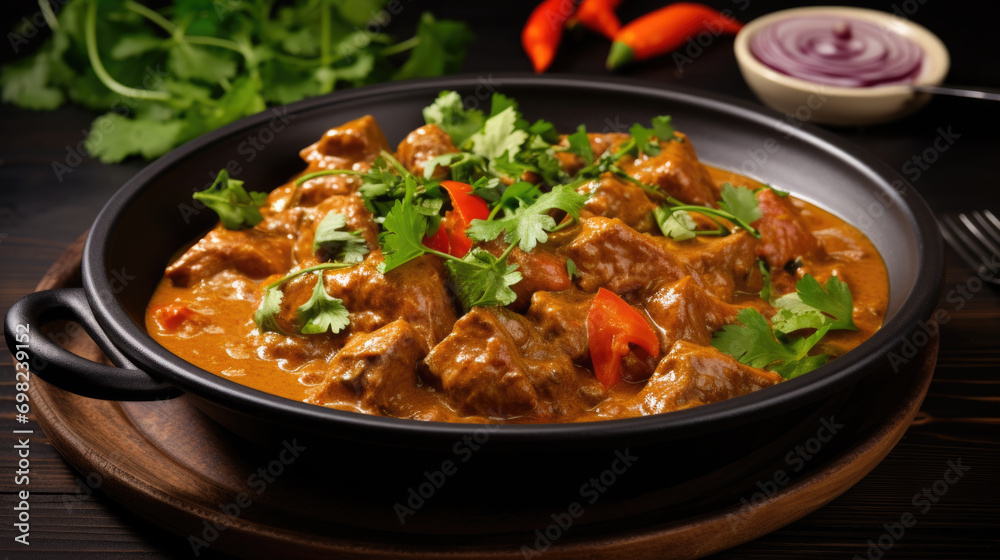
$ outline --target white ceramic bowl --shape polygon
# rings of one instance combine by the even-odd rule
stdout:
[[[735,53],[742,75],[752,90],[764,104],[799,120],[831,125],[850,126],[873,124],[894,120],[914,112],[929,101],[931,94],[914,92],[909,85],[898,84],[868,87],[841,87],[807,81],[777,72],[759,61],[749,50],[750,37],[766,26],[791,17],[828,15],[866,21],[885,28],[912,41],[921,47],[925,57],[921,72],[911,84],[932,86],[941,84],[948,71],[950,59],[947,49],[937,36],[922,26],[889,13],[860,8],[830,6],[799,8],[779,11],[752,21],[739,32],[735,40]]]

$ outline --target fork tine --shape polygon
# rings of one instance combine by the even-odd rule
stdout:
[[[986,229],[997,243],[1000,243],[1000,220],[988,209],[978,213],[981,222],[986,225]]]
[[[971,214],[975,221],[963,215],[964,220],[971,233],[990,251],[988,255],[980,255],[984,260],[984,264],[987,264],[992,270],[996,270],[997,267],[993,265],[1000,253],[1000,246],[994,238],[996,234],[993,230],[994,228],[989,224],[984,216],[978,210]]]
[[[965,262],[974,269],[984,280],[993,284],[1000,285],[1000,278],[997,277],[996,270],[989,266],[980,256],[990,253],[987,248],[981,245],[977,236],[970,235],[973,229],[967,226],[972,223],[963,215],[958,215],[963,224],[958,223],[949,215],[945,215],[940,222],[940,229],[946,240]]]

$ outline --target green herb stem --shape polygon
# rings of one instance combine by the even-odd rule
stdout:
[[[39,8],[48,26],[54,31],[58,31],[59,27],[59,22],[48,0],[38,0]]]
[[[391,45],[382,49],[382,54],[385,56],[390,56],[401,53],[414,48],[420,43],[420,38],[415,36],[407,40],[398,43],[394,45]]]
[[[264,290],[270,290],[298,276],[311,272],[321,270],[346,268],[355,265],[346,263],[334,262],[332,263],[322,263],[305,268],[285,276],[265,286]]]
[[[89,60],[99,80],[112,91],[121,95],[132,98],[165,101],[170,99],[170,95],[165,92],[138,89],[126,86],[118,82],[108,73],[100,59],[96,38],[97,0],[92,0],[87,10],[85,25],[85,40]]]
[[[125,8],[135,13],[144,17],[153,23],[160,27],[170,35],[175,35],[178,27],[154,10],[146,6],[130,0],[124,3]]]
[[[366,175],[365,173],[353,170],[337,169],[328,169],[307,174],[302,176],[295,181],[295,186],[298,187],[310,180],[318,177],[337,174],[354,175]]]

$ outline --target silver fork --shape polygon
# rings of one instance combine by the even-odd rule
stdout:
[[[974,269],[983,280],[996,285],[1000,285],[1000,238],[1000,220],[989,210],[977,211],[943,216],[939,222],[940,229],[945,239],[966,262]]]

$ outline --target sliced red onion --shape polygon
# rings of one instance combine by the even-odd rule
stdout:
[[[912,41],[886,28],[864,21],[831,15],[827,16],[804,16],[785,19],[766,26],[750,37],[750,50],[758,60],[777,71],[793,77],[813,82],[845,87],[861,87],[912,82],[920,73],[924,57],[922,49]]]

